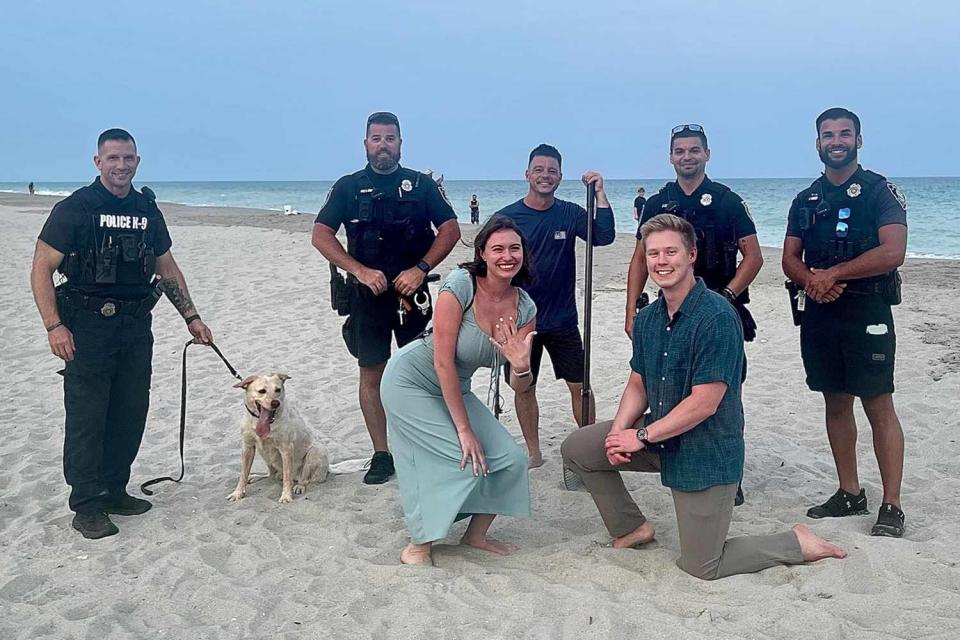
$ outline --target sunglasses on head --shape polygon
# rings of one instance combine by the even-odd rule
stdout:
[[[701,125],[697,124],[683,124],[675,127],[671,130],[671,134],[675,135],[685,131],[689,131],[697,133],[705,133],[704,129]]]

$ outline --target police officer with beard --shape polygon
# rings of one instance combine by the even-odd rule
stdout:
[[[725,185],[711,180],[706,176],[705,167],[711,156],[704,128],[697,124],[683,124],[671,130],[670,159],[678,178],[666,184],[660,191],[645,202],[640,219],[640,226],[660,213],[672,213],[685,219],[693,225],[697,240],[697,257],[694,270],[695,276],[703,279],[707,287],[725,296],[739,314],[746,342],[754,340],[757,326],[746,306],[749,301],[748,287],[760,271],[763,261],[755,225],[746,204],[741,197]],[[635,315],[645,299],[643,292],[648,276],[641,235],[638,226],[636,247],[629,267],[624,331],[632,337]],[[739,485],[734,503],[739,506],[744,500],[742,489]],[[743,377],[746,378],[746,362],[744,358]],[[738,254],[743,256],[738,265]]]
[[[827,502],[807,510],[810,518],[840,517],[867,513],[867,498],[859,483],[856,457],[857,429],[853,411],[854,399],[859,397],[873,432],[873,441],[883,487],[882,504],[871,535],[902,537],[905,520],[900,501],[905,438],[892,399],[896,341],[891,306],[900,303],[900,279],[897,269],[903,262],[906,250],[906,200],[896,187],[879,174],[863,169],[856,160],[862,143],[860,120],[856,114],[844,108],[829,108],[818,117],[816,147],[825,166],[824,173],[796,197],[790,209],[781,267],[788,278],[795,315],[800,324],[801,352],[809,388],[824,394],[826,426],[841,486]]]
[[[377,112],[368,117],[364,142],[368,163],[364,169],[336,181],[315,222],[312,243],[331,264],[332,299],[340,315],[349,315],[341,331],[348,350],[358,361],[360,372],[359,402],[374,449],[370,467],[363,480],[368,484],[384,483],[396,472],[387,444],[386,421],[380,397],[380,381],[390,353],[391,336],[395,336],[398,346],[404,346],[423,331],[432,315],[426,277],[450,252],[461,237],[454,210],[430,176],[399,166],[401,143],[399,120],[393,113]],[[334,236],[341,225],[346,226],[347,250]],[[348,272],[346,283],[341,280],[337,267]]]
[[[152,353],[151,310],[163,292],[180,312],[196,342],[210,343],[213,337],[191,301],[183,275],[170,252],[171,238],[151,190],[136,191],[131,185],[140,161],[132,135],[121,129],[109,129],[100,135],[94,162],[100,173],[97,180],[56,204],[38,236],[31,275],[34,297],[46,329],[51,351],[66,362],[64,377],[65,424],[63,462],[65,479],[70,488],[69,505],[75,514],[71,525],[87,538],[96,539],[119,533],[107,514],[139,515],[150,509],[152,503],[126,494],[131,468],[140,446],[148,412]],[[67,279],[54,288],[54,271]]]

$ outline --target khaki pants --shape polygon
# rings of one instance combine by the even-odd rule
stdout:
[[[792,531],[762,536],[746,536],[726,539],[732,515],[737,483],[714,486],[701,491],[691,492],[672,490],[680,541],[680,556],[676,563],[682,570],[696,577],[709,580],[742,573],[750,573],[781,564],[799,564],[803,562],[798,540]],[[660,472],[659,454],[646,450],[635,453],[629,463],[613,467],[606,458],[604,445],[612,420],[578,429],[565,440],[561,450],[565,465],[579,476],[590,493],[610,534],[615,537],[626,535],[646,522],[646,518],[626,490],[619,471]]]

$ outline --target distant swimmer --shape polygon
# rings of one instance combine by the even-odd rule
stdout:
[[[133,136],[121,129],[108,129],[99,136],[94,162],[101,175],[90,185],[80,189],[55,205],[39,234],[30,281],[52,353],[65,361],[63,388],[65,415],[63,466],[66,483],[70,485],[69,508],[76,513],[71,525],[87,538],[96,539],[119,533],[107,514],[130,516],[148,512],[152,503],[129,495],[126,488],[142,440],[149,407],[153,342],[151,310],[164,293],[179,312],[196,342],[211,343],[214,338],[192,302],[182,273],[171,252],[171,237],[151,190],[136,191],[131,185],[140,161]],[[55,271],[68,278],[55,289],[52,278]]]
[[[904,454],[904,435],[893,403],[896,338],[891,307],[901,302],[899,266],[904,262],[907,236],[906,199],[896,186],[881,175],[862,168],[856,159],[863,142],[859,117],[845,108],[830,108],[818,116],[816,145],[825,172],[797,196],[790,207],[781,265],[787,278],[795,324],[800,325],[800,344],[808,388],[823,393],[828,437],[837,469],[839,489],[824,503],[807,510],[810,518],[838,517],[868,513],[866,492],[861,488],[857,471],[857,431],[853,402],[859,397],[873,433],[873,442],[883,487],[883,498],[872,536],[902,537],[905,521],[900,499]]]
[[[34,182],[30,181],[28,185],[28,191],[30,195],[34,195],[35,191],[35,187]]]
[[[586,238],[588,220],[586,210],[578,204],[557,199],[554,194],[562,182],[561,155],[555,147],[541,143],[530,153],[525,174],[528,185],[528,195],[496,213],[514,219],[528,243],[535,280],[528,290],[537,307],[538,332],[533,342],[531,360],[533,384],[515,394],[515,409],[529,451],[531,468],[543,464],[539,438],[539,410],[535,389],[544,348],[549,355],[556,378],[565,380],[571,395],[574,418],[578,426],[592,422],[594,409],[590,407],[590,416],[582,416],[581,400],[585,357],[583,343],[579,329],[577,306],[575,298],[577,238]],[[582,182],[595,185],[597,206],[593,243],[597,246],[609,245],[615,240],[615,226],[613,212],[604,189],[603,177],[595,171],[588,171],[582,175]]]
[[[473,194],[469,204],[470,212],[471,224],[479,224],[480,213],[480,209],[478,199],[476,194]]]
[[[756,333],[756,323],[746,306],[749,301],[748,287],[758,275],[763,263],[756,227],[746,204],[740,196],[721,183],[710,180],[704,171],[711,155],[704,128],[697,124],[685,124],[672,128],[670,142],[670,161],[678,178],[668,183],[645,203],[641,216],[641,224],[661,213],[674,213],[692,224],[697,234],[697,258],[694,271],[696,277],[702,278],[708,288],[721,294],[733,305],[741,320],[744,340],[754,341]],[[648,276],[642,241],[638,228],[636,246],[628,271],[627,297],[624,329],[628,336],[632,335],[634,321]],[[745,498],[739,486],[735,504],[742,504]],[[743,376],[745,380],[747,368],[745,358]]]
[[[348,316],[341,333],[350,354],[358,360],[360,383],[360,406],[374,451],[370,467],[363,480],[367,484],[382,484],[395,474],[395,465],[388,448],[385,417],[379,390],[385,364],[390,357],[392,336],[401,348],[422,333],[433,314],[426,277],[450,252],[461,237],[453,208],[432,179],[422,173],[400,166],[401,141],[399,119],[392,113],[378,111],[367,118],[364,145],[368,162],[364,169],[338,179],[318,213],[311,242],[332,265],[332,299],[339,314]],[[347,247],[346,251],[335,235],[341,226],[346,227]],[[345,282],[336,270],[337,266],[349,273]]]

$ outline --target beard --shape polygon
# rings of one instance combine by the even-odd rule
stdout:
[[[374,169],[380,172],[390,172],[398,166],[400,158],[400,152],[393,154],[386,150],[379,152],[367,154],[367,160]]]
[[[833,169],[841,169],[857,161],[858,151],[856,147],[851,148],[853,149],[848,150],[845,156],[841,159],[834,159],[829,154],[829,149],[822,148],[819,152],[820,158],[824,165]]]

